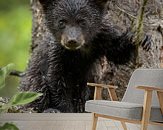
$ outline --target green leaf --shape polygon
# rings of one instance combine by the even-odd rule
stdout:
[[[0,106],[0,114],[3,113],[7,113],[8,109],[12,107],[13,106],[9,103],[5,103],[7,104],[2,104],[4,105]]]
[[[13,124],[7,123],[2,126],[0,126],[0,130],[20,130]]]
[[[39,97],[43,95],[41,93],[29,92],[21,92],[19,93],[18,93],[15,95],[13,97],[10,101],[10,103],[12,106],[23,105],[30,103],[37,99]]]
[[[5,80],[8,75],[9,75],[12,70],[14,66],[14,64],[8,64],[8,65],[0,69],[0,89],[4,87],[5,85]]]

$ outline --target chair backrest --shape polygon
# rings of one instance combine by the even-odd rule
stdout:
[[[128,84],[126,92],[122,100],[122,101],[126,102],[135,103],[143,104],[144,100],[144,91],[139,89],[136,89],[136,86],[140,86],[142,85],[147,86],[163,88],[163,69],[136,69],[133,73]],[[157,106],[158,108],[159,104],[158,99],[156,92],[154,92],[152,102],[152,106]]]

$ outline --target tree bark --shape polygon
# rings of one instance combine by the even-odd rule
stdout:
[[[150,51],[148,52],[143,51],[141,47],[139,51],[139,56],[140,64],[143,64],[139,67],[144,68],[159,68],[160,66],[160,49],[163,44],[163,39],[162,41],[163,35],[158,31],[158,27],[161,26],[161,30],[163,26],[163,2],[160,0],[149,0],[147,6],[145,13],[144,28],[144,33],[152,36],[152,46]],[[113,0],[109,1],[108,6],[109,10],[106,19],[108,19],[108,23],[113,26],[117,26],[123,30],[127,28],[132,27],[134,22],[136,21],[136,17],[137,17],[141,2],[140,0]],[[121,99],[125,91],[127,84],[132,73],[135,69],[135,65],[132,63],[126,64],[128,65],[123,65],[115,66],[114,64],[105,62],[105,67],[103,70],[101,81],[105,83],[110,83],[120,87],[117,91],[118,93],[118,97]]]
[[[160,58],[159,60],[160,54],[160,49],[163,44],[163,37],[158,28],[160,25],[162,32],[163,30],[163,4],[162,0],[149,0],[145,14],[144,28],[144,32],[148,34],[152,35],[152,41],[153,41],[151,50],[148,52],[143,51],[140,47],[140,59],[141,67],[146,68],[159,68]],[[119,87],[117,91],[119,99],[121,99],[125,91],[125,86],[127,86],[128,81],[131,74],[135,69],[135,65],[133,63],[129,63],[125,65],[116,65],[116,66],[112,63],[107,61],[105,57],[98,61],[98,62],[92,71],[92,73],[89,78],[90,78],[90,81],[111,84],[115,85]],[[127,30],[125,29],[131,27],[132,27],[136,17],[137,17],[139,8],[140,6],[140,0],[110,0],[108,3],[108,13],[105,18],[107,20],[107,24],[110,24],[110,26],[116,26],[121,31]],[[45,38],[45,36],[48,32],[46,28],[43,23],[43,18],[41,5],[39,4],[38,0],[31,0],[32,13],[33,17],[32,39],[31,52],[31,54],[36,47],[37,49],[37,45]],[[107,96],[106,92],[104,90],[104,98],[108,97]]]

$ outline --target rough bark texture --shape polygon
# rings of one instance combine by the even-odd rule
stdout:
[[[160,48],[163,44],[162,38],[161,34],[157,31],[159,24],[162,28],[163,26],[163,1],[159,0],[149,0],[147,6],[147,8],[145,14],[144,28],[144,32],[151,35],[152,36],[152,40],[153,42],[151,50],[148,52],[143,51],[140,47],[139,53],[139,57],[140,63],[142,68],[159,68],[160,59],[159,61],[160,53]],[[139,7],[141,6],[141,0],[111,0],[108,5],[109,9],[107,19],[108,19],[108,23],[112,25],[116,25],[122,29],[123,30],[128,27],[132,27],[133,20],[135,21],[138,14]],[[116,85],[119,86],[118,93],[119,97],[122,97],[125,90],[125,85],[126,87],[131,74],[135,69],[134,65],[131,63],[127,65],[121,66],[115,66],[114,64],[110,63],[106,63],[105,67],[103,70],[103,75],[101,80],[106,83],[111,83]]]
[[[145,14],[144,28],[144,32],[152,35],[152,38],[153,42],[151,50],[149,52],[145,52],[140,48],[139,53],[140,51],[139,57],[141,65],[142,63],[141,67],[146,68],[157,68],[159,67],[160,59],[159,61],[160,53],[160,49],[163,44],[163,37],[159,31],[158,32],[158,28],[160,25],[162,32],[163,30],[163,1],[161,0],[149,0]],[[124,65],[115,66],[114,64],[110,62],[110,63],[107,62],[105,57],[104,56],[97,64],[94,68],[90,77],[90,81],[111,84],[119,86],[118,90],[117,90],[119,98],[121,99],[125,91],[125,85],[126,87],[128,81],[131,74],[135,69],[135,64],[131,63]],[[111,26],[115,26],[121,31],[126,30],[126,28],[132,27],[134,22],[136,19],[141,2],[140,0],[109,0],[108,3],[108,13],[105,19],[107,19],[109,25]],[[38,0],[31,0],[31,3],[33,15],[33,22],[32,39],[31,52],[35,49],[40,42],[44,39],[48,32],[46,28],[43,23],[42,10]],[[104,90],[104,98],[106,98],[107,94]]]

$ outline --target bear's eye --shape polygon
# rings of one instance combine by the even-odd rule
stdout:
[[[66,20],[60,20],[59,19],[58,26],[60,29],[64,29],[66,26]]]
[[[78,20],[78,24],[83,27],[85,27],[87,25],[87,21],[83,19],[79,19],[81,20]]]

